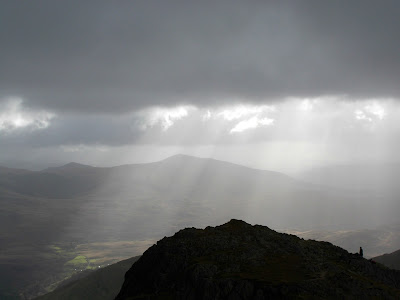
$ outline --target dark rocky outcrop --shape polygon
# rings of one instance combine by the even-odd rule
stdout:
[[[326,242],[304,240],[292,235],[278,233],[264,226],[252,226],[240,220],[232,220],[226,224],[215,227],[208,227],[203,230],[192,228],[181,230],[172,237],[164,238],[147,250],[125,275],[125,281],[116,299],[273,299],[290,298],[323,299],[331,298],[338,299],[358,299],[371,298],[396,299],[400,298],[400,272],[388,269]]]

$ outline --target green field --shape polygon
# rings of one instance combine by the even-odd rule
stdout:
[[[4,283],[0,288],[1,299],[13,299],[30,298],[47,293],[53,290],[62,283],[73,277],[78,277],[86,275],[87,273],[107,266],[127,258],[138,255],[144,252],[154,241],[134,241],[102,242],[81,244],[65,243],[61,243],[46,245],[17,246],[6,249],[0,255],[0,280]]]

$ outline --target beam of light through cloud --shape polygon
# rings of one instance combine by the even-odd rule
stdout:
[[[157,125],[160,125],[163,131],[167,131],[170,127],[174,125],[175,122],[184,118],[189,115],[189,111],[194,109],[193,107],[177,106],[179,107],[167,108],[159,108],[159,107],[147,109],[138,113],[144,117],[144,121],[141,125],[141,130],[146,130],[147,128],[151,128]]]
[[[228,107],[219,112],[215,113],[217,117],[221,117],[225,120],[232,121],[232,120],[236,120],[247,117],[252,116],[263,114],[275,111],[275,108],[272,106],[265,106],[267,105],[260,106],[244,105],[240,105],[238,106]]]
[[[367,116],[364,112],[365,111],[360,110],[356,110],[355,113],[355,118],[358,120],[365,120],[369,122],[372,122],[372,118],[368,117]]]
[[[242,121],[235,125],[230,131],[231,134],[245,131],[249,129],[253,129],[258,127],[261,126],[268,126],[273,124],[274,120],[272,119],[267,118],[263,118],[261,119],[256,116],[246,120]]]
[[[209,109],[207,112],[206,119],[209,120],[213,114],[214,118],[219,118],[229,122],[236,121],[237,123],[229,130],[229,134],[242,132],[250,129],[254,129],[263,126],[268,126],[274,124],[274,119],[269,116],[273,113],[277,111],[275,106],[267,105],[258,106],[254,105],[237,105],[230,107],[226,107],[221,110],[216,109],[212,114]]]
[[[358,121],[362,122],[362,121],[366,123],[366,124],[369,129],[375,129],[376,122],[383,121],[387,115],[384,105],[385,104],[379,103],[376,101],[370,101],[369,103],[365,105],[361,108],[355,110],[354,115],[355,119]]]
[[[206,110],[208,111],[202,115],[202,119],[203,121],[207,121],[210,120],[212,115],[211,116],[211,112],[210,110]]]
[[[49,126],[51,121],[55,116],[53,113],[45,111],[36,110],[32,110],[26,109],[23,105],[23,100],[20,98],[9,98],[4,101],[0,103],[0,132],[11,132],[15,130],[24,128],[28,128],[32,130],[40,129],[44,129]]]
[[[383,107],[376,102],[373,103],[369,105],[365,106],[365,110],[371,114],[375,116],[379,119],[382,120],[385,116],[386,115],[385,110]]]
[[[313,105],[315,101],[314,99],[314,101],[309,99],[304,99],[306,100],[303,100],[299,106],[299,109],[303,111],[312,111],[313,109]]]

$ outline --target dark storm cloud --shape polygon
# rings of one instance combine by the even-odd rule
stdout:
[[[107,145],[118,146],[130,144],[134,144],[142,133],[139,128],[134,126],[134,118],[130,117],[122,117],[100,116],[96,115],[88,116],[81,116],[70,116],[57,118],[51,122],[51,126],[37,130],[32,130],[28,127],[15,130],[7,134],[0,135],[2,145],[21,147],[49,147],[63,145]]]
[[[25,105],[57,111],[102,112],[118,112],[137,109],[150,105],[194,104],[199,106],[237,99],[254,102],[275,100],[293,96],[317,96],[327,94],[345,94],[359,98],[382,97],[400,97],[400,41],[398,37],[400,30],[400,1],[117,1],[3,1],[0,5],[0,98],[11,96],[24,97]]]

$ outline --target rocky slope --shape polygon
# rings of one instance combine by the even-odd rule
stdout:
[[[192,228],[181,230],[172,237],[164,238],[147,250],[125,275],[125,281],[116,299],[265,299],[288,298],[351,298],[369,298],[398,299],[400,295],[400,272],[386,268],[342,249],[329,243],[302,239],[292,235],[278,233],[266,227],[257,225],[253,226],[238,220],[232,220],[226,224],[215,227],[208,227],[203,230]]]

